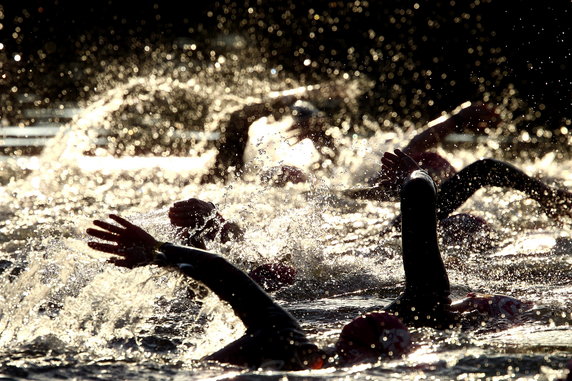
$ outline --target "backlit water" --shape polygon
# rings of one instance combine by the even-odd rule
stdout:
[[[200,72],[191,75],[180,66],[149,76],[132,76],[86,103],[83,108],[38,157],[4,157],[0,198],[0,374],[9,379],[242,379],[441,379],[555,379],[564,375],[564,365],[572,356],[572,220],[557,223],[544,215],[536,203],[511,190],[491,189],[481,190],[460,209],[483,217],[494,227],[494,234],[442,245],[442,252],[456,298],[470,291],[507,294],[536,303],[533,309],[514,321],[494,320],[471,329],[439,331],[423,329],[413,331],[417,350],[401,359],[344,368],[299,372],[253,371],[199,360],[240,336],[244,328],[228,307],[195,283],[168,270],[152,267],[124,270],[105,263],[106,257],[87,248],[85,230],[93,220],[115,212],[148,229],[161,240],[177,240],[166,214],[172,202],[193,197],[215,202],[224,216],[239,223],[246,231],[244,242],[210,245],[242,269],[249,270],[262,263],[281,261],[298,269],[297,283],[273,295],[298,318],[314,340],[324,347],[333,345],[342,326],[362,312],[384,305],[398,294],[403,282],[398,233],[381,234],[399,209],[396,203],[350,200],[340,195],[339,190],[361,184],[379,168],[379,157],[384,151],[403,146],[415,133],[415,121],[383,124],[358,117],[356,128],[348,128],[349,119],[331,125],[339,151],[336,159],[324,159],[308,140],[296,144],[282,136],[292,118],[257,120],[251,128],[247,171],[242,179],[200,186],[199,179],[213,164],[215,151],[211,142],[181,136],[177,130],[217,133],[230,112],[271,92],[301,87],[294,79],[277,77],[271,67],[244,62],[232,54]],[[572,159],[566,145],[511,161],[526,172],[563,187],[572,188]],[[437,149],[459,169],[481,157],[501,157],[498,146],[511,122],[510,101],[499,107],[505,120],[500,135],[461,149]],[[276,188],[259,181],[261,171],[275,164],[294,164],[312,173],[309,183]],[[338,83],[349,105],[369,87],[367,79],[341,75]],[[98,148],[93,145],[101,131],[106,131],[108,143]]]

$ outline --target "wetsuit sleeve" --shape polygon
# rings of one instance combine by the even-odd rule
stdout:
[[[204,250],[165,243],[159,249],[158,261],[161,266],[177,266],[181,272],[203,283],[221,299],[229,303],[238,317],[242,320],[248,331],[264,327],[298,327],[297,320],[281,307],[254,281],[245,273],[230,263],[224,258],[219,255]]]
[[[556,214],[559,208],[565,205],[566,193],[550,187],[539,180],[527,175],[522,171],[510,164],[492,159],[482,159],[469,165],[441,184],[437,202],[438,219],[444,219],[460,206],[479,189],[488,186],[511,188],[522,192],[538,202],[549,215]]]
[[[412,173],[402,186],[401,195],[402,230],[402,251],[406,281],[406,293],[419,297],[433,301],[437,296],[448,295],[449,289],[449,283],[439,250],[437,238],[437,224],[435,207],[437,190],[432,178],[424,171],[418,170]]]
[[[436,187],[430,176],[426,172],[419,170],[413,172],[404,182],[401,188],[402,239],[402,255],[405,277],[405,289],[402,295],[384,310],[396,313],[407,324],[438,327],[448,327],[451,322],[451,317],[448,311],[450,288],[448,277],[439,250],[436,229]]]
[[[451,133],[457,129],[457,124],[454,118],[451,117],[441,123],[435,125],[426,129],[413,137],[406,147],[403,148],[403,152],[410,155],[416,153],[423,152],[431,148],[436,146],[441,142]]]

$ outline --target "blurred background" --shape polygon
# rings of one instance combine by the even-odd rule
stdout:
[[[265,63],[288,77],[299,78],[301,83],[314,83],[342,72],[357,76],[365,76],[374,81],[374,87],[359,100],[362,112],[380,120],[412,119],[418,121],[427,121],[467,100],[482,100],[496,104],[515,102],[511,107],[516,129],[550,130],[553,134],[532,134],[557,139],[568,132],[571,117],[572,80],[570,66],[572,47],[570,28],[571,1],[493,1],[489,0],[412,2],[408,1],[228,1],[118,1],[81,2],[68,0],[36,1],[3,1],[0,7],[0,111],[4,125],[28,122],[22,116],[22,103],[33,100],[38,107],[60,102],[75,102],[87,99],[129,76],[144,72],[146,63],[160,59],[175,65],[181,62],[216,62],[224,52],[221,41],[241,42],[235,48],[257,50]],[[157,58],[158,47],[166,54]]]

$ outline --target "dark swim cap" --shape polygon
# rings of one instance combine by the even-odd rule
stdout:
[[[433,152],[425,151],[424,152],[414,153],[410,155],[418,164],[422,169],[426,170],[433,179],[437,183],[454,175],[456,172],[455,168],[450,164],[450,162],[438,154]]]
[[[395,357],[400,356],[408,352],[412,345],[411,336],[406,326],[395,316],[386,312],[371,312],[356,318],[344,327],[336,344],[336,350],[342,362],[351,364],[363,361],[371,360],[375,360],[381,357]]]
[[[293,284],[297,273],[295,268],[279,263],[262,264],[247,274],[266,291],[269,292],[275,291],[285,286]]]

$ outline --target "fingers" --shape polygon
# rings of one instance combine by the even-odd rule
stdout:
[[[385,162],[390,163],[397,162],[398,160],[398,156],[394,154],[389,152],[385,152],[382,157],[382,164],[385,160]]]
[[[131,260],[120,258],[111,258],[107,260],[107,262],[119,267],[131,268],[135,267],[132,262]]]
[[[398,165],[399,159],[399,157],[391,153],[387,152],[385,152],[381,160],[382,166],[388,169],[393,168]]]
[[[123,250],[120,246],[116,245],[90,241],[89,243],[88,241],[88,246],[93,249],[99,251],[112,254],[120,255]]]
[[[115,225],[110,224],[106,222],[98,220],[96,220],[92,222],[95,225],[110,232],[117,234],[120,234],[124,232],[124,229]]]
[[[106,241],[117,242],[118,242],[122,239],[118,235],[104,231],[90,228],[86,230],[86,233],[96,238],[98,238]]]
[[[114,214],[110,214],[109,217],[118,223],[126,228],[132,228],[137,227],[128,221],[119,216]]]

